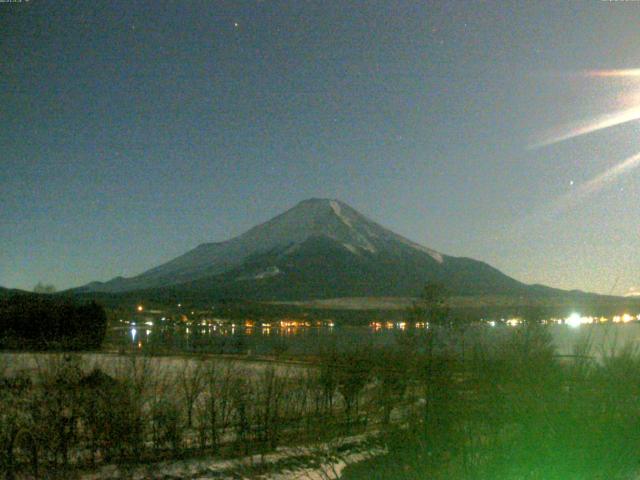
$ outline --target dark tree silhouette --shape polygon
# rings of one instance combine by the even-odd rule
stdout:
[[[409,310],[409,316],[410,324],[413,325],[417,322],[424,322],[434,326],[451,326],[451,318],[449,304],[449,293],[444,285],[440,283],[427,283],[423,289],[420,295]]]
[[[40,295],[27,295],[19,294],[0,300],[0,347],[13,348],[53,349],[60,348],[74,350],[99,348],[106,334],[107,318],[104,309],[94,302],[86,304],[76,304],[69,299]]]

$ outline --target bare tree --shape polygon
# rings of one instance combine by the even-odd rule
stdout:
[[[205,448],[210,440],[212,448],[217,448],[224,433],[229,426],[233,407],[232,396],[232,389],[238,375],[232,363],[222,368],[214,361],[209,360],[204,365],[204,401],[200,402],[196,410],[198,421],[198,429],[201,447]]]
[[[422,322],[427,323],[431,326],[448,326],[451,322],[451,318],[449,304],[449,294],[446,288],[442,283],[430,282],[425,285],[420,295],[409,310],[409,314],[410,326],[415,325],[415,322]]]
[[[408,366],[409,360],[400,350],[396,349],[385,348],[378,351],[373,355],[374,361],[374,374],[378,382],[378,397],[382,405],[383,413],[383,424],[389,424],[393,408],[402,401],[409,383]]]
[[[192,428],[193,422],[193,412],[194,406],[200,396],[203,392],[205,385],[205,370],[202,361],[198,360],[194,362],[188,361],[184,361],[178,373],[177,379],[179,387],[184,398],[187,417],[187,428]]]
[[[280,427],[282,404],[284,399],[285,383],[285,379],[277,374],[276,370],[273,366],[269,366],[261,374],[257,382],[256,388],[255,417],[259,434],[259,440],[264,448],[273,448],[277,445],[278,435]]]
[[[252,435],[254,395],[253,386],[244,376],[237,376],[234,380],[231,386],[231,392],[233,419],[233,424],[235,428],[235,440],[241,452],[245,454],[249,452],[249,444],[253,440]]]
[[[145,442],[145,427],[148,423],[146,418],[148,409],[148,394],[155,390],[154,380],[159,378],[159,372],[153,367],[150,357],[144,355],[132,354],[124,358],[116,367],[117,371],[116,378],[118,378],[122,386],[121,390],[122,394],[116,405],[117,411],[116,418],[118,422],[113,431],[119,430],[122,439],[117,441],[119,457],[123,459],[130,455],[137,459],[141,457]]]
[[[371,371],[370,355],[369,350],[359,349],[341,354],[338,361],[336,372],[337,382],[337,388],[344,400],[345,406],[345,413],[349,425],[353,420],[353,415],[358,412],[360,394],[370,379]]]
[[[331,411],[333,407],[333,403],[338,381],[338,354],[334,346],[328,350],[322,351],[320,355],[319,371],[318,380],[322,390],[322,409],[325,411]]]

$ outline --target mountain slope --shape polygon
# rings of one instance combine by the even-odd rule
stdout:
[[[528,287],[504,275],[488,265],[468,259],[443,256],[443,264],[437,263],[422,253],[415,254],[409,250],[395,254],[384,252],[356,255],[327,237],[313,237],[296,246],[294,252],[274,251],[249,259],[239,267],[219,275],[207,277],[172,287],[179,290],[204,293],[208,292],[215,293],[217,298],[248,298],[270,300],[314,299],[343,297],[416,296],[428,281],[444,282],[453,293],[478,295],[495,293],[510,294],[524,293]]]
[[[8,297],[10,296],[19,294],[24,295],[36,295],[32,292],[29,292],[24,290],[16,289],[9,289],[4,287],[0,287],[0,298]]]
[[[375,223],[345,204],[336,200],[312,199],[302,202],[291,209],[229,241],[203,244],[175,259],[132,278],[117,278],[105,283],[94,282],[77,291],[120,292],[144,289],[165,289],[201,292],[216,297],[236,297],[268,299],[300,299],[348,296],[414,296],[427,281],[442,281],[456,294],[519,294],[536,287],[526,286],[484,263],[472,259],[447,256],[417,244]]]

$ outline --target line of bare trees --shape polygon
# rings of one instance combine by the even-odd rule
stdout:
[[[181,457],[203,452],[222,455],[264,453],[284,444],[289,445],[362,430],[370,422],[389,421],[392,408],[400,403],[404,387],[401,369],[380,368],[390,359],[389,355],[364,349],[340,353],[328,347],[312,365],[291,367],[271,364],[248,368],[236,362],[192,358],[161,366],[154,357],[132,355],[100,368],[83,363],[81,356],[53,355],[39,358],[36,372],[2,376],[0,391],[0,467],[8,479],[20,470],[41,478],[52,478],[57,471],[64,477],[70,471],[111,463],[126,464]]]

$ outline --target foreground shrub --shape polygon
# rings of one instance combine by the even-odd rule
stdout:
[[[507,480],[520,479],[561,480],[632,479],[638,474],[640,453],[640,354],[632,348],[623,349],[597,360],[584,350],[573,359],[556,358],[547,330],[536,325],[528,325],[511,331],[503,340],[489,344],[478,342],[465,362],[446,361],[441,352],[435,352],[423,367],[431,373],[423,378],[426,384],[424,404],[428,407],[428,416],[415,415],[406,426],[392,426],[387,436],[388,455],[347,469],[345,479],[377,478],[394,479]]]

